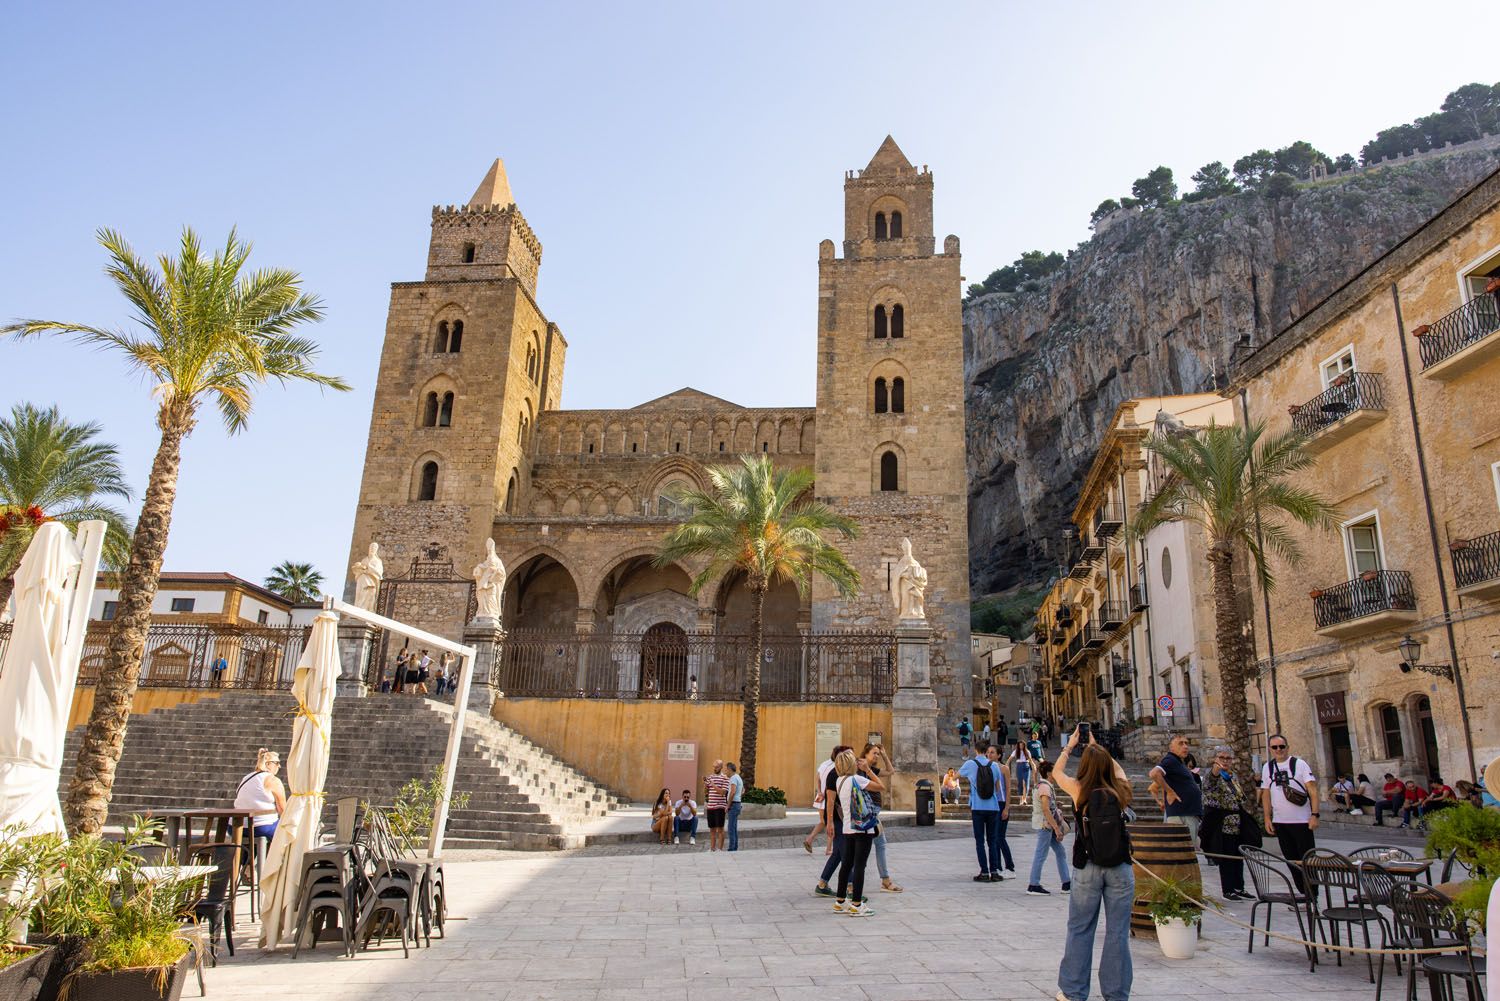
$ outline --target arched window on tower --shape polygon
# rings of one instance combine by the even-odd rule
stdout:
[[[904,413],[904,379],[901,377],[896,377],[892,379],[890,395],[890,409],[892,413]]]
[[[461,345],[464,329],[464,324],[462,320],[454,320],[452,323],[451,334],[448,347],[449,353],[459,353],[461,349]]]
[[[422,427],[433,427],[437,425],[439,413],[439,401],[436,392],[429,392],[425,399],[422,418]]]
[[[448,350],[449,334],[449,323],[446,321],[442,321],[438,325],[433,348],[434,353],[446,353]]]
[[[507,487],[504,504],[504,510],[506,514],[515,514],[514,508],[516,500],[517,486],[517,478],[514,473],[510,476]]]
[[[474,263],[476,256],[476,248],[473,242],[463,244],[462,253],[462,259],[463,263]]]
[[[892,307],[890,321],[890,337],[893,339],[904,337],[904,309],[901,304],[897,304]],[[458,350],[455,346],[454,350]]]
[[[889,235],[891,239],[898,239],[902,237],[902,215],[900,211],[892,211],[890,218],[890,222]]]
[[[885,339],[888,335],[888,322],[885,306],[883,304],[875,306],[874,321],[874,337],[877,339]]]
[[[438,479],[438,464],[433,461],[428,461],[422,466],[417,501],[435,501]]]
[[[877,212],[875,219],[875,240],[885,240],[887,237],[887,222],[884,212]]]
[[[887,413],[889,408],[887,382],[883,376],[875,380],[874,393],[874,413],[879,414]]]
[[[898,459],[894,451],[886,451],[881,454],[880,461],[880,488],[882,492],[892,492],[899,490]]]
[[[455,395],[451,390],[443,395],[439,409],[437,425],[441,427],[448,427],[452,425],[453,411]]]
[[[529,344],[527,349],[526,366],[526,370],[528,378],[535,382],[537,377],[538,361],[538,354],[534,344]]]

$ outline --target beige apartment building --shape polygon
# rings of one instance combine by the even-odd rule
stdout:
[[[1287,329],[1240,360],[1228,393],[1246,421],[1264,421],[1273,432],[1293,426],[1306,434],[1317,465],[1299,479],[1338,505],[1340,525],[1332,532],[1293,529],[1306,555],[1300,567],[1275,566],[1277,587],[1252,597],[1264,716],[1323,777],[1338,772],[1365,772],[1377,783],[1384,770],[1421,780],[1470,778],[1500,751],[1500,530],[1500,175],[1499,170],[1460,197]]]

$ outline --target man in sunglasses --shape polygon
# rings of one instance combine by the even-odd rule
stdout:
[[[1267,744],[1273,758],[1261,768],[1260,797],[1266,832],[1276,836],[1283,856],[1291,865],[1291,871],[1299,890],[1305,888],[1299,864],[1307,852],[1315,848],[1315,833],[1319,820],[1319,800],[1315,776],[1307,763],[1289,754],[1289,742],[1283,735],[1273,734]]]

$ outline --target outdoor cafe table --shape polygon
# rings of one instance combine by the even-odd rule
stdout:
[[[1426,881],[1428,885],[1432,885],[1431,867],[1437,859],[1417,859],[1413,860],[1393,860],[1380,863],[1389,872],[1396,875],[1414,879],[1420,877]]]
[[[203,807],[166,811],[154,814],[156,818],[164,820],[167,825],[166,841],[169,853],[174,853],[182,866],[190,862],[194,848],[210,844],[238,844],[245,848],[249,877],[247,884],[250,895],[251,919],[256,917],[259,876],[253,834],[253,811],[233,808]],[[194,828],[201,820],[203,831],[202,839],[194,841]]]

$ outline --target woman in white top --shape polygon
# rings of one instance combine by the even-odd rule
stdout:
[[[279,753],[265,748],[260,748],[257,753],[255,770],[244,777],[240,782],[236,793],[234,805],[235,809],[254,811],[252,821],[255,837],[270,840],[274,835],[280,816],[284,811],[286,803],[286,794],[283,784],[276,774],[280,767]]]
[[[878,830],[860,831],[853,826],[853,793],[856,787],[872,793],[886,790],[880,778],[871,774],[868,764],[862,759],[857,758],[851,748],[840,753],[834,763],[839,778],[837,785],[838,813],[844,839],[839,871],[839,880],[834,911],[856,917],[873,913],[871,908],[863,906],[864,873]],[[845,905],[852,881],[852,899]]]

